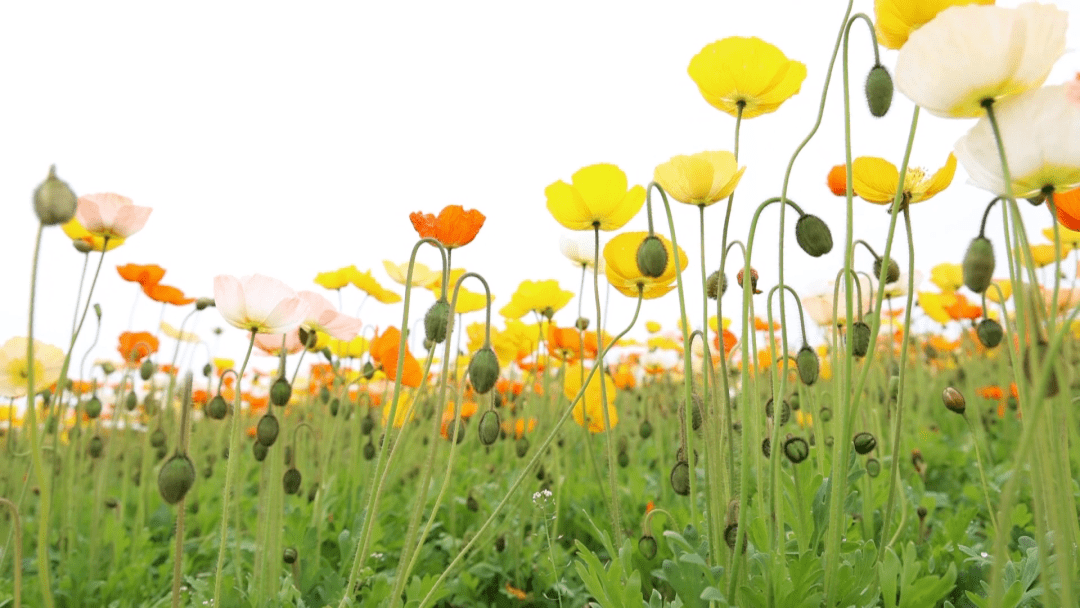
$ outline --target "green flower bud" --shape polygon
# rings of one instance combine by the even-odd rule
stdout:
[[[751,268],[750,273],[751,292],[755,294],[760,294],[761,292],[758,288],[758,283],[759,277],[758,273],[755,269]],[[744,269],[740,269],[737,275],[737,282],[740,288],[744,287],[743,282]]]
[[[268,447],[257,441],[253,443],[253,447],[252,449],[254,458],[259,462],[263,462],[268,453]]]
[[[655,278],[661,277],[667,268],[668,260],[668,253],[662,241],[654,235],[650,235],[643,240],[637,251],[637,263],[639,271],[646,277]]]
[[[167,440],[166,433],[160,428],[156,428],[151,434],[149,438],[149,442],[152,447],[159,448],[165,445]]]
[[[972,240],[963,259],[962,269],[964,285],[976,293],[983,293],[990,285],[995,266],[995,257],[991,242],[982,235]]]
[[[865,85],[865,93],[869,109],[872,115],[876,117],[883,117],[890,109],[894,88],[891,76],[885,67],[880,64],[876,64],[869,73]]]
[[[288,495],[297,494],[302,482],[302,474],[294,467],[290,467],[284,474],[282,480],[284,492]]]
[[[55,164],[50,169],[47,177],[35,190],[33,198],[33,204],[35,212],[40,222],[44,225],[54,225],[63,224],[69,221],[75,216],[77,209],[77,197],[66,183],[56,177],[55,172]]]
[[[469,378],[474,390],[478,394],[486,394],[495,386],[499,375],[499,362],[496,354],[490,346],[485,346],[477,351],[473,356],[469,364],[468,370]]]
[[[780,424],[783,425],[787,424],[790,420],[792,409],[786,400],[781,400],[781,407]],[[766,403],[765,408],[766,417],[771,419],[773,416],[773,399],[770,398]]]
[[[103,438],[95,434],[90,440],[88,444],[88,454],[93,458],[99,458],[103,452],[104,446]]]
[[[885,283],[892,283],[900,279],[900,269],[898,264],[894,259],[890,258],[888,259]],[[876,257],[873,266],[873,277],[880,277],[884,260],[880,257]]]
[[[125,408],[129,411],[134,411],[138,404],[137,397],[134,392],[128,392],[125,398]]]
[[[736,521],[726,526],[724,533],[724,539],[730,550],[734,551],[738,536],[738,525]],[[743,538],[742,551],[745,553],[747,546],[747,539],[745,534]]]
[[[639,428],[639,436],[643,439],[648,439],[653,432],[653,428],[651,424],[648,420],[643,420]]]
[[[898,396],[899,390],[899,375],[891,375],[888,381],[887,389],[888,395],[891,400],[896,400]]]
[[[523,436],[516,441],[515,446],[515,452],[519,458],[523,458],[527,453],[529,449],[530,445],[528,439]]]
[[[374,427],[374,421],[370,415],[370,414],[361,419],[361,431],[363,435],[370,435]]]
[[[876,446],[876,439],[870,432],[860,432],[854,436],[853,443],[855,451],[860,455],[865,455],[873,451]]]
[[[725,275],[721,275],[719,271],[715,271],[707,277],[706,287],[707,297],[712,300],[716,300],[726,292],[728,283]]]
[[[867,475],[872,478],[876,478],[880,474],[881,470],[881,464],[879,460],[872,457],[867,459],[865,467]]]
[[[823,220],[816,216],[808,214],[803,214],[795,225],[796,238],[799,245],[807,254],[813,257],[819,257],[830,252],[833,246],[833,240],[830,230]]]
[[[809,445],[807,441],[800,437],[793,437],[786,440],[783,445],[784,455],[794,464],[802,463],[809,455]]]
[[[575,323],[575,327],[580,331],[586,331],[589,326],[589,319],[585,317],[579,317]]]
[[[376,371],[371,361],[367,361],[364,365],[362,371],[362,375],[365,380],[371,380],[373,377]]]
[[[141,379],[145,381],[149,380],[156,370],[156,366],[155,366],[150,359],[146,359],[140,366],[139,373]]]
[[[943,390],[942,399],[945,406],[952,412],[962,415],[965,413],[966,403],[964,396],[956,389],[952,387],[948,387]]]
[[[806,344],[798,352],[796,358],[796,364],[800,379],[805,385],[810,386],[814,384],[819,377],[820,367],[820,362],[817,353]]]
[[[113,373],[117,368],[110,362],[106,361],[106,362],[101,363],[101,369],[105,375],[109,375]]]
[[[259,421],[256,428],[256,436],[257,442],[267,447],[273,446],[279,434],[280,426],[278,421],[272,413],[268,412]]]
[[[205,408],[206,415],[212,419],[219,420],[224,419],[227,414],[228,406],[224,398],[220,394],[216,394],[207,404]]]
[[[73,246],[77,252],[81,253],[86,254],[93,251],[93,246],[89,242],[80,239],[72,241]]]
[[[470,511],[475,512],[479,512],[479,503],[471,493],[467,498],[466,502],[466,506]]]
[[[1003,335],[1003,329],[999,322],[992,319],[984,319],[978,324],[976,334],[981,344],[988,348],[994,348],[1002,341]]]
[[[871,333],[871,329],[869,325],[861,321],[854,322],[850,329],[850,337],[853,341],[853,354],[857,357],[863,357],[868,353],[870,344]]]
[[[765,458],[771,458],[771,440],[768,436],[762,440],[761,449],[763,454]]]
[[[617,458],[618,465],[622,468],[626,468],[629,464],[630,460],[628,455],[626,451],[622,451],[618,453]]]
[[[161,467],[157,480],[159,492],[165,502],[172,505],[182,500],[193,485],[196,478],[195,469],[190,459],[186,455],[176,454]]]
[[[272,385],[270,391],[270,403],[276,406],[283,406],[287,404],[291,398],[292,390],[290,383],[283,377],[279,377]]]
[[[90,419],[94,419],[98,418],[102,410],[102,402],[97,396],[93,396],[86,404],[84,408],[85,413]]]
[[[287,565],[292,565],[297,561],[298,557],[298,552],[296,548],[292,547],[288,547],[283,550],[283,562]]]
[[[370,441],[364,446],[363,451],[363,455],[364,459],[370,461],[375,457],[376,453],[376,449],[372,442]]]
[[[336,417],[338,415],[340,408],[340,399],[336,397],[331,399],[328,405],[328,410],[332,417]]]
[[[682,496],[688,496],[690,492],[689,466],[686,461],[678,461],[671,471],[669,479],[671,485],[675,493]]]
[[[213,369],[212,365],[208,363],[203,366],[202,371],[203,376],[208,378],[212,375]]]
[[[499,436],[500,432],[500,418],[498,413],[494,410],[487,410],[481,417],[478,425],[479,437],[480,442],[485,446],[489,446],[495,443]]]
[[[205,309],[216,305],[214,298],[204,297],[200,297],[196,299],[195,305],[196,309],[200,311]]]
[[[448,317],[450,313],[450,307],[448,301],[444,298],[439,298],[428,310],[424,317],[425,335],[426,339],[434,343],[442,343],[446,338],[450,325]]]
[[[647,533],[639,538],[638,545],[639,552],[647,560],[652,560],[657,555],[657,543],[654,537],[650,534]]]

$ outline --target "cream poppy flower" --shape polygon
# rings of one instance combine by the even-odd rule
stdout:
[[[26,396],[28,387],[28,373],[31,368],[27,355],[28,339],[21,337],[12,337],[0,349],[0,396],[14,398]],[[39,393],[58,381],[65,354],[60,348],[47,344],[35,339],[33,368],[34,374],[34,394]]]
[[[988,99],[995,100],[1039,87],[1047,78],[1053,65],[1065,52],[1065,35],[1068,13],[1053,6],[1030,3],[1016,8],[972,5],[948,7],[928,23],[912,33],[899,52],[895,72],[896,88],[918,105],[937,116],[959,118],[984,116],[982,103]]]
[[[216,308],[225,320],[233,326],[252,332],[280,334],[295,328],[305,319],[306,306],[296,292],[279,280],[257,274],[240,278],[229,275],[218,275],[214,280],[214,296]]]
[[[114,193],[102,193],[82,196],[78,198],[78,205],[75,218],[85,231],[94,236],[112,239],[125,239],[142,229],[152,211],[151,207],[135,206],[131,199]]]
[[[1017,197],[1032,197],[1052,188],[1056,192],[1064,192],[1080,185],[1080,107],[1067,99],[1065,86],[1045,87],[1024,93],[994,106],[994,110],[1009,166],[1012,183],[1012,194]],[[971,177],[971,183],[997,195],[1006,196],[1006,186],[992,126],[984,116],[954,145],[957,157]]]
[[[993,5],[995,0],[874,0],[875,28],[879,44],[889,49],[900,49],[914,31],[931,21],[938,13],[951,6],[972,4]]]
[[[684,203],[702,206],[708,206],[728,197],[734,190],[745,171],[745,167],[740,168],[733,153],[726,151],[707,151],[689,155],[677,155],[654,169],[654,179],[674,199]]]
[[[441,281],[441,272],[430,269],[425,265],[417,262],[413,264],[412,282],[412,286],[424,286],[436,281]],[[407,282],[409,263],[396,264],[388,260],[384,260],[384,267],[389,277],[396,282],[405,286]]]
[[[592,235],[580,234],[576,234],[572,236],[564,236],[560,237],[560,252],[576,265],[594,268],[594,263],[597,259],[596,255],[595,240]],[[602,254],[599,258],[599,274],[604,274],[605,268],[605,262]]]

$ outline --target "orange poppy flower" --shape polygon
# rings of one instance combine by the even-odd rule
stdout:
[[[433,238],[439,241],[445,248],[452,249],[466,245],[474,239],[483,225],[486,218],[479,210],[465,210],[459,205],[448,205],[437,215],[415,212],[410,214],[410,220],[421,238]]]
[[[827,178],[827,183],[830,190],[835,196],[846,196],[847,185],[846,182],[846,165],[842,164],[833,167],[829,172]]]
[[[733,333],[726,329],[722,330],[724,345],[723,352],[726,357],[730,352],[738,343],[738,338]],[[715,335],[713,339],[713,347],[718,350],[720,349],[719,335]]]
[[[143,284],[142,288],[144,293],[153,300],[162,303],[172,304],[177,306],[181,306],[189,304],[195,301],[195,298],[187,298],[181,290],[175,287],[155,283],[153,284]]]
[[[755,331],[770,331],[770,327],[767,321],[759,317],[755,317]],[[781,327],[780,324],[774,322],[772,325],[772,331],[780,331]]]
[[[654,501],[651,500],[647,502],[645,511],[646,513],[647,514],[654,510],[655,506]]]
[[[976,388],[976,394],[987,399],[1003,399],[1004,393],[1000,386],[993,385]]]
[[[119,337],[119,344],[117,349],[125,362],[132,364],[137,364],[150,354],[158,351],[159,342],[157,338],[148,332],[122,332]]]
[[[526,592],[513,586],[508,582],[506,585],[506,589],[510,595],[520,600],[526,600],[528,596]]]
[[[1054,192],[1053,199],[1058,221],[1063,226],[1071,230],[1080,230],[1080,188],[1076,188],[1066,192],[1058,193]]]
[[[127,264],[123,266],[117,266],[118,274],[125,280],[131,282],[136,282],[144,286],[156,284],[161,281],[165,273],[165,269],[155,264],[142,265],[132,264]]]
[[[401,340],[401,332],[395,327],[390,327],[381,335],[371,342],[370,353],[376,365],[381,367],[391,381],[397,380],[397,363],[399,355],[399,344]],[[406,342],[401,382],[404,386],[419,387],[423,379],[421,370],[418,361],[412,356]]]
[[[970,303],[964,295],[960,294],[954,294],[951,303],[943,307],[946,312],[953,320],[972,319],[976,319],[982,316],[983,311],[980,306]]]
[[[209,401],[210,397],[208,391],[204,389],[195,389],[192,393],[192,400],[193,404],[200,407],[205,405]]]
[[[454,414],[455,404],[452,402],[448,402],[442,415],[440,434],[443,438],[449,440],[450,423],[454,418]],[[463,420],[467,420],[477,413],[479,407],[475,402],[469,401],[463,401],[459,415]]]
[[[93,383],[80,380],[72,380],[70,388],[71,392],[77,395],[90,394],[93,389]]]
[[[500,427],[502,431],[508,435],[513,434],[515,439],[519,439],[527,433],[531,433],[535,430],[537,423],[537,418],[531,418],[526,419],[518,419],[511,421],[505,421],[501,423]]]
[[[519,381],[514,381],[504,378],[500,378],[496,384],[496,390],[501,393],[508,396],[511,394],[515,397],[520,395],[524,388],[524,384]]]
[[[587,332],[583,335],[579,330],[573,327],[561,328],[557,327],[553,324],[548,324],[547,339],[549,353],[564,361],[572,361],[582,357],[583,353],[585,358],[595,358],[597,354],[597,341],[595,332]]]

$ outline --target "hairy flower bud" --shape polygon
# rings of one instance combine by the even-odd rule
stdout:
[[[750,273],[750,287],[753,294],[760,294],[761,292],[758,288],[758,281],[759,277],[758,273],[755,269],[751,268]],[[740,287],[744,287],[743,282],[744,269],[740,269],[737,275],[737,282]]]
[[[715,271],[707,277],[706,288],[707,296],[709,299],[716,300],[726,292],[727,286],[727,280],[725,275],[721,275],[719,271]]]
[[[651,278],[657,278],[663,275],[667,267],[668,261],[668,253],[662,241],[654,235],[650,235],[643,240],[639,246],[637,252],[637,263],[639,271],[644,275]]]
[[[272,413],[268,412],[259,421],[256,428],[256,436],[257,442],[267,447],[271,446],[275,443],[279,433],[280,427],[278,420]]]
[[[972,240],[963,259],[962,270],[964,285],[976,293],[982,293],[990,286],[995,266],[995,258],[991,242],[982,235]]]
[[[75,215],[77,208],[77,197],[66,183],[55,176],[55,165],[50,167],[48,176],[35,190],[33,198],[33,204],[35,212],[40,222],[44,225],[54,225],[63,224],[71,220]]]
[[[809,455],[809,445],[807,441],[800,437],[792,437],[784,442],[783,447],[784,455],[794,464],[802,463]]]
[[[149,380],[152,375],[156,372],[156,367],[153,362],[146,358],[140,366],[139,370],[139,374],[142,380]]]
[[[672,469],[670,475],[670,483],[675,493],[682,496],[688,496],[690,492],[689,464],[685,461],[679,461]]]
[[[485,346],[477,351],[473,356],[468,367],[469,380],[477,394],[486,394],[495,386],[499,375],[499,362],[496,354],[490,346]]]
[[[853,439],[853,445],[856,452],[860,455],[865,455],[873,451],[876,446],[876,439],[870,432],[860,432],[855,435]]]
[[[795,228],[796,238],[799,245],[807,254],[813,257],[819,257],[830,252],[833,246],[833,241],[831,233],[828,227],[822,219],[814,215],[803,214],[797,222]]]
[[[892,77],[884,66],[877,64],[869,72],[865,85],[865,93],[869,109],[872,115],[876,117],[883,117],[890,109],[894,89]]]
[[[445,298],[441,298],[429,308],[424,318],[425,335],[426,339],[434,343],[442,343],[446,338],[450,325],[449,318],[450,310],[450,306]]]
[[[291,467],[284,474],[282,480],[284,492],[288,495],[297,494],[302,482],[302,476],[298,469]]]
[[[942,400],[945,406],[951,411],[961,415],[965,414],[966,402],[964,396],[956,389],[952,387],[948,387],[943,390],[942,396]]]
[[[814,384],[819,377],[820,367],[820,362],[817,353],[807,345],[804,345],[798,352],[796,356],[796,364],[800,379],[805,385],[810,386]]]
[[[499,436],[500,432],[500,418],[498,413],[494,410],[488,410],[481,417],[478,426],[479,441],[485,446],[489,446],[495,443]]]
[[[871,328],[867,323],[860,321],[853,323],[850,329],[850,338],[853,342],[853,354],[857,357],[865,357],[869,350],[871,334]]]
[[[976,326],[976,333],[979,340],[982,345],[988,348],[993,348],[1001,343],[1003,336],[1003,329],[1000,323],[992,319],[984,319]]]
[[[652,560],[657,555],[657,543],[654,537],[651,534],[647,533],[639,538],[638,545],[639,551],[645,559]]]
[[[887,264],[885,283],[892,283],[900,279],[900,269],[898,263],[893,259],[889,257]],[[882,257],[876,257],[873,266],[873,273],[874,277],[880,277],[884,260]]]
[[[270,402],[276,406],[284,406],[289,402],[292,392],[292,388],[289,382],[284,377],[280,377],[272,384],[270,391]]]
[[[224,398],[219,393],[209,401],[205,407],[205,414],[212,419],[221,420],[225,418],[228,410],[228,406]]]
[[[163,500],[170,505],[175,504],[183,498],[193,485],[196,477],[194,466],[186,455],[176,454],[161,467],[157,480],[159,492]]]
[[[195,303],[196,309],[200,311],[205,309],[209,307],[215,306],[215,302],[214,298],[204,297],[197,298]]]
[[[89,242],[85,240],[81,239],[76,240],[72,241],[73,246],[77,252],[81,253],[86,254],[93,251],[93,245]]]
[[[102,410],[102,401],[95,395],[89,400],[84,407],[85,414],[91,419],[97,419]]]

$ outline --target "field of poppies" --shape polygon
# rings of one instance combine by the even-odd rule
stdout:
[[[816,187],[846,209],[846,226],[831,226],[788,197],[788,181],[802,146],[777,173],[777,192],[744,192],[738,140],[742,121],[778,111],[801,90],[807,67],[760,38],[730,37],[704,45],[687,70],[706,102],[731,117],[732,149],[677,156],[658,166],[646,187],[612,163],[584,166],[543,191],[553,221],[581,236],[562,241],[562,254],[580,268],[580,286],[528,278],[495,309],[484,268],[454,268],[454,253],[484,230],[485,212],[456,206],[408,215],[418,237],[405,263],[311,272],[314,282],[298,290],[271,276],[215,276],[212,297],[189,297],[156,265],[109,265],[110,251],[154,228],[150,209],[116,193],[77,195],[54,168],[31,196],[38,223],[27,334],[6,339],[0,353],[0,607],[324,606],[792,607],[1003,607],[1080,605],[1077,415],[1080,321],[1080,81],[1045,83],[1064,51],[1068,13],[1048,3],[996,8],[992,2],[877,0],[874,15],[843,13],[817,117],[803,144],[815,136],[823,113],[841,108],[848,128],[888,115],[895,89],[915,103],[905,154],[895,161],[856,154],[847,131],[845,157]],[[936,260],[919,292],[909,208],[950,188],[959,162],[985,211],[955,231],[972,240],[962,260]],[[75,295],[70,344],[54,346],[33,338],[42,232],[60,226],[86,264]],[[156,328],[101,336],[98,278],[113,269],[163,309]],[[756,236],[779,232],[779,246],[816,259],[840,248],[844,265],[823,270],[829,290],[798,294],[779,267],[755,267]],[[972,119],[972,127],[934,172],[908,166],[923,111],[941,119]],[[880,53],[878,46],[899,51],[892,74],[878,61],[850,92],[847,53]],[[401,322],[376,328],[343,311],[344,294],[392,311]],[[192,329],[198,315],[244,338],[246,350],[229,353]],[[859,234],[855,208],[879,204],[892,220],[884,239]],[[672,207],[699,210],[700,234],[675,234]],[[628,326],[607,322],[607,297],[637,307]],[[661,298],[670,305],[667,323],[643,318],[642,301]],[[730,222],[735,197],[757,209],[749,226]],[[1043,222],[1028,228],[1020,208],[1039,207]],[[689,259],[679,240],[701,242],[701,260]],[[274,369],[251,364],[254,351],[276,356]],[[97,330],[90,351],[74,349],[77,337]],[[648,231],[622,230],[643,213]],[[112,341],[111,359],[96,357]]]

